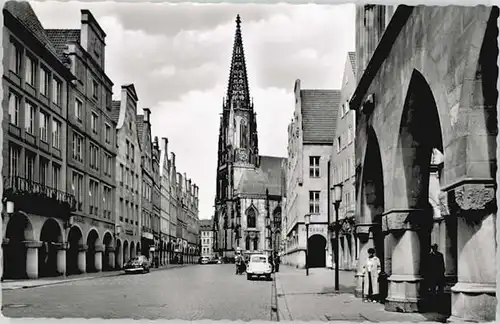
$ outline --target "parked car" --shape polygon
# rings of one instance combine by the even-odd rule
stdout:
[[[246,271],[247,275],[247,280],[251,280],[255,275],[257,278],[262,276],[269,280],[271,279],[272,267],[270,263],[268,255],[264,254],[254,254],[250,256]]]
[[[209,264],[210,259],[208,259],[210,258],[205,256],[201,258],[201,264]]]
[[[147,257],[142,255],[141,255],[130,259],[124,266],[123,268],[126,273],[135,273],[140,272],[145,273],[150,271],[151,264]]]

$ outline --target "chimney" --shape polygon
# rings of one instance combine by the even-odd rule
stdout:
[[[150,116],[151,112],[149,108],[143,108],[144,118],[144,122],[150,123]]]
[[[162,137],[162,149],[166,157],[167,155],[168,157],[168,138],[164,137]]]
[[[155,136],[154,139],[154,143],[155,149],[159,150],[159,141],[158,136]]]

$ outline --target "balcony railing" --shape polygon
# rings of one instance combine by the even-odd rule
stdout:
[[[14,202],[14,207],[16,211],[21,210],[25,212],[33,214],[54,216],[63,219],[68,219],[71,211],[75,211],[77,206],[77,202],[74,195],[70,194],[31,180],[17,176],[4,178],[4,199]]]

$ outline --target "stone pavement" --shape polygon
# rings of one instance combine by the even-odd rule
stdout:
[[[446,318],[439,314],[433,313],[424,314],[416,313],[394,313],[385,311],[383,305],[378,303],[364,303],[360,298],[355,298],[353,292],[355,287],[354,280],[354,272],[346,271],[339,271],[340,293],[336,294],[334,290],[334,270],[323,268],[310,269],[308,277],[305,270],[282,265],[279,272],[275,275],[277,290],[279,319],[286,321],[350,321],[362,322],[366,321],[373,322],[389,321],[402,322],[445,322]]]
[[[51,285],[59,284],[76,281],[87,280],[99,278],[108,277],[118,276],[124,274],[123,270],[116,270],[114,271],[105,271],[94,273],[74,274],[76,275],[63,276],[46,278],[17,280],[5,280],[1,282],[1,286],[2,290],[11,290],[29,288]],[[167,269],[181,267],[191,265],[189,264],[169,264],[156,268],[152,268],[149,270],[154,271]]]

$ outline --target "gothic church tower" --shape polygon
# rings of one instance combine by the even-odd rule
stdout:
[[[241,18],[237,14],[236,23],[236,29],[226,98],[223,99],[223,109],[220,120],[217,173],[217,189],[215,201],[215,209],[214,226],[217,226],[216,233],[217,250],[221,251],[223,255],[232,255],[232,239],[234,224],[233,194],[241,169],[258,167],[259,161],[256,116],[249,90],[245,59],[241,30]]]

